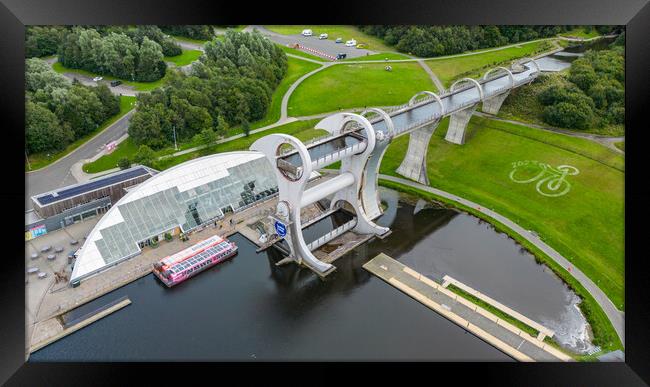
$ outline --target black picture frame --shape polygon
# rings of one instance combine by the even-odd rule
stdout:
[[[441,374],[482,383],[508,385],[642,385],[650,381],[650,306],[647,287],[648,271],[645,222],[649,213],[647,203],[650,193],[643,180],[647,176],[648,152],[643,149],[649,126],[645,118],[650,84],[650,5],[647,0],[581,0],[569,2],[565,0],[516,0],[490,1],[448,0],[432,2],[400,1],[378,1],[331,3],[212,2],[196,0],[168,1],[89,0],[82,2],[71,0],[0,0],[0,107],[3,119],[2,154],[3,183],[1,193],[5,229],[2,279],[0,283],[0,381],[13,385],[75,385],[124,384],[128,374],[142,374],[155,384],[164,365],[166,375],[188,374],[186,364],[111,364],[25,363],[25,309],[23,268],[23,255],[22,205],[10,205],[24,200],[24,68],[24,26],[48,24],[243,24],[247,22],[284,24],[572,24],[626,25],[626,153],[625,210],[626,352],[625,363],[526,364],[486,363],[431,363],[412,365],[408,372],[429,377],[431,382],[442,382]],[[216,371],[229,371],[242,379],[260,375],[278,383],[278,376],[293,378],[296,367],[268,368],[269,372],[250,373],[230,364]],[[309,383],[320,373],[324,379],[339,380],[339,371],[320,366],[300,367]],[[399,369],[380,365],[382,380],[395,377],[398,382],[406,364],[401,364]],[[194,364],[192,374],[211,373],[218,364]],[[376,373],[358,366],[347,370],[362,375]],[[265,369],[269,364],[249,363]]]

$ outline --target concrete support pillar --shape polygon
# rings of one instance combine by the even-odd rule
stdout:
[[[405,177],[425,185],[429,185],[429,181],[426,166],[428,147],[430,139],[438,125],[440,121],[437,121],[418,129],[409,134],[409,143],[407,152],[401,164],[396,171],[396,172]]]
[[[452,143],[461,145],[465,143],[465,138],[466,128],[469,121],[477,107],[478,103],[469,107],[451,114],[447,133],[445,137],[445,140]]]
[[[499,111],[502,104],[510,93],[510,89],[508,91],[490,98],[483,100],[482,111],[485,113],[496,115]]]

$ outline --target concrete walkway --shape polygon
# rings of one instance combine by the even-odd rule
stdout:
[[[445,92],[445,88],[441,81],[439,79],[429,66],[423,61],[425,60],[417,60],[418,63],[427,73],[438,90],[437,91],[438,94],[441,94]]]
[[[624,331],[624,312],[619,311],[606,295],[592,280],[554,249],[541,240],[538,236],[530,232],[508,218],[478,204],[450,193],[409,180],[397,177],[381,174],[380,179],[400,184],[437,195],[452,201],[474,209],[503,224],[521,236],[541,250],[558,264],[567,270],[570,269],[569,273],[591,294],[607,316],[614,328],[624,346],[625,346]]]
[[[540,339],[534,337],[495,315],[447,289],[436,282],[382,253],[363,265],[362,267],[459,326],[463,329],[475,335],[518,361],[572,361],[571,357],[554,348]]]

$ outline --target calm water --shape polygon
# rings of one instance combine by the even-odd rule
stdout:
[[[89,304],[75,314],[81,314],[125,294],[133,301],[131,305],[33,354],[30,359],[34,361],[233,360],[369,360],[512,361],[509,357],[365,271],[361,265],[380,252],[384,252],[436,280],[448,274],[554,329],[563,342],[576,347],[588,346],[580,339],[584,335],[585,321],[576,308],[576,297],[557,278],[511,240],[476,218],[450,210],[436,208],[422,201],[415,205],[406,203],[396,192],[382,189],[381,196],[388,207],[378,223],[392,227],[393,233],[384,240],[374,240],[335,262],[338,270],[323,281],[309,271],[292,265],[277,267],[273,263],[282,257],[273,250],[256,255],[255,246],[238,234],[231,238],[240,248],[238,256],[169,290],[150,274]]]
[[[580,44],[568,47],[562,51],[541,58],[536,60],[542,71],[559,71],[570,67],[572,62],[579,57],[587,50],[598,50],[607,48],[616,38],[604,38],[588,43]]]

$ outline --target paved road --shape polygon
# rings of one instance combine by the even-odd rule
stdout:
[[[116,140],[127,132],[128,122],[135,110],[131,111],[103,131],[68,155],[47,167],[37,171],[26,173],[26,186],[25,207],[26,211],[32,208],[30,196],[45,192],[77,182],[71,173],[71,167],[77,162],[86,158],[90,158],[99,152],[102,146],[109,142]]]
[[[307,47],[323,52],[328,55],[335,56],[339,53],[346,53],[348,58],[355,58],[374,54],[377,52],[364,49],[358,49],[355,47],[347,47],[342,43],[335,43],[336,36],[331,36],[327,39],[320,40],[317,36],[305,37],[299,34],[289,35],[284,35],[273,32],[259,25],[253,25],[245,27],[244,31],[251,31],[256,28],[262,35],[266,36],[273,42],[283,45],[298,43]],[[347,37],[343,36],[344,41],[354,37]],[[313,34],[317,34],[316,30]]]
[[[623,344],[625,347],[624,330],[624,312],[619,311],[600,288],[588,277],[559,253],[536,236],[504,216],[473,202],[444,191],[409,180],[392,176],[381,174],[380,178],[434,194],[472,208],[503,224],[521,236],[541,250],[561,266],[565,268],[571,267],[570,273],[591,294],[610,320]]]
[[[101,80],[103,81],[97,82],[93,81],[91,77],[77,73],[71,72],[66,72],[61,75],[71,80],[77,79],[84,85],[93,87],[98,85],[98,83],[103,83],[107,85],[113,94],[118,95],[136,96],[139,92],[135,90],[132,86],[127,86],[123,84],[115,87],[111,87],[109,81]],[[56,62],[59,58],[55,57],[53,58],[49,58],[45,61],[51,65]]]

